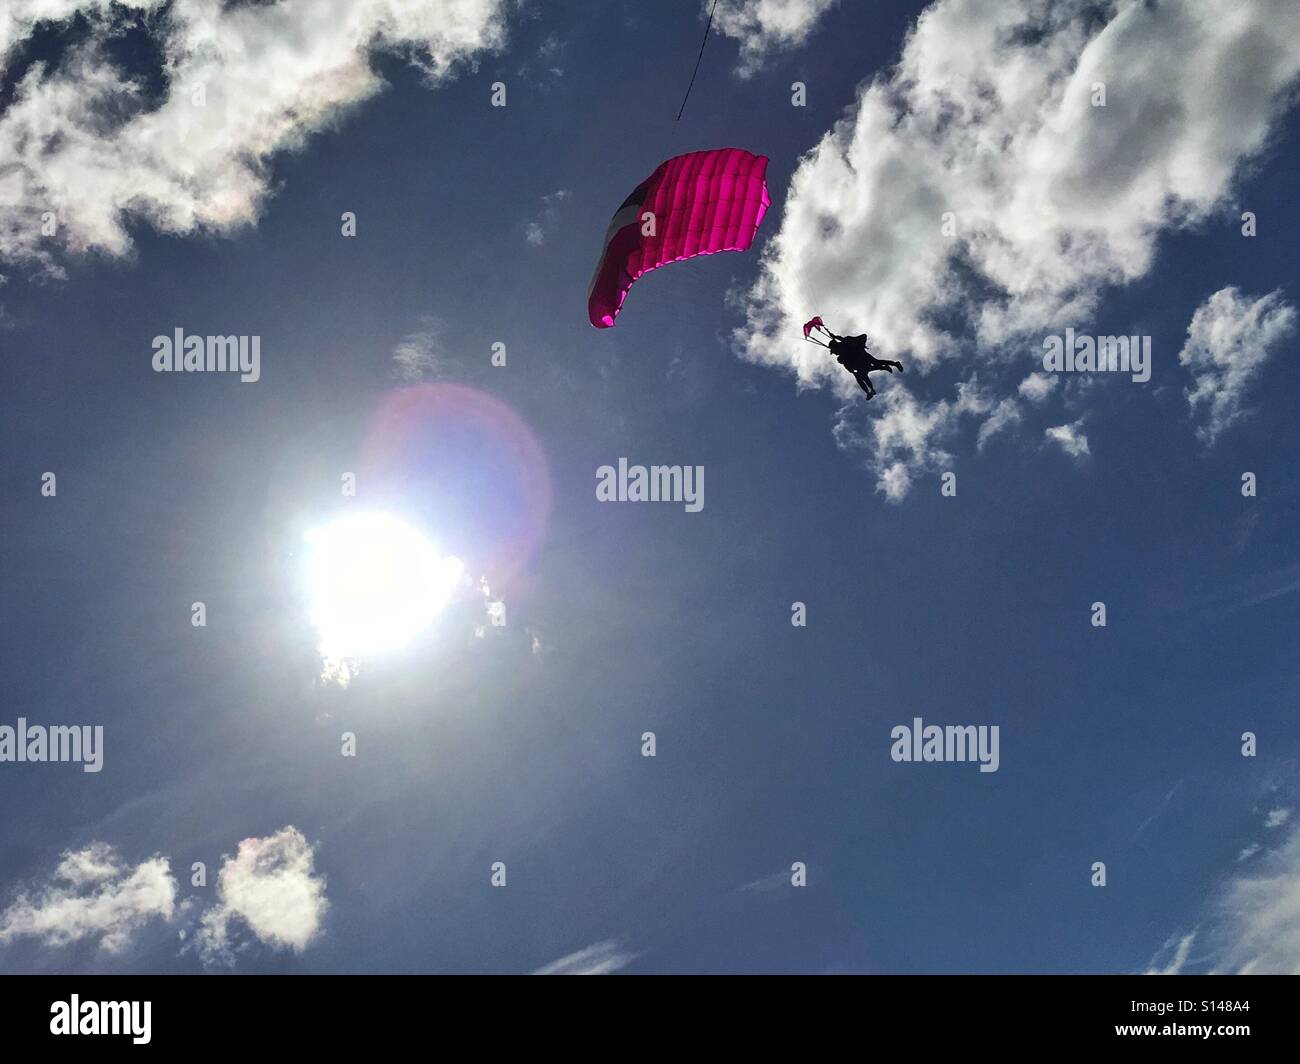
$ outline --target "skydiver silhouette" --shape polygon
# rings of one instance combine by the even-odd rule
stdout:
[[[843,337],[825,330],[832,336],[828,348],[835,356],[838,362],[850,372],[870,400],[877,393],[869,378],[869,372],[884,370],[892,374],[895,366],[901,373],[903,369],[901,362],[876,359],[867,349],[867,338],[865,334],[851,337]]]

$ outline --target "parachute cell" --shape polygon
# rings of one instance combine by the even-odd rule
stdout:
[[[734,147],[684,154],[665,161],[628,196],[612,219],[589,291],[588,307],[590,324],[598,328],[612,327],[632,284],[645,273],[660,266],[699,255],[748,249],[771,201],[764,179],[768,159]]]

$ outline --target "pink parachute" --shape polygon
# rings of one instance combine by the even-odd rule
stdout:
[[[590,323],[597,328],[612,327],[632,284],[645,273],[665,264],[704,254],[748,250],[771,200],[764,180],[768,159],[734,147],[683,154],[665,161],[628,196],[612,219],[589,291],[588,310]]]

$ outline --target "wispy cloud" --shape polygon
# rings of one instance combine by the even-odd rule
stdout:
[[[463,369],[462,364],[449,356],[446,338],[447,326],[442,319],[427,315],[421,322],[421,327],[403,336],[393,350],[394,373],[402,381],[408,384],[426,380],[434,380],[455,374]]]
[[[1228,607],[1232,609],[1249,608],[1300,591],[1300,563],[1297,563],[1251,577],[1241,582],[1231,590],[1231,597],[1236,600]]]
[[[1056,387],[1057,379],[1040,372],[1034,372],[1021,381],[1017,390],[1019,395],[1034,403],[1042,403]]]
[[[1150,970],[1173,974],[1188,970],[1191,941],[1199,942],[1196,969],[1245,974],[1300,974],[1300,829],[1293,828],[1285,842],[1230,877],[1198,927],[1181,938],[1172,959],[1161,960],[1169,951],[1169,942],[1151,963]],[[1239,854],[1237,864],[1258,854],[1261,848],[1256,843]]]
[[[1176,975],[1181,973],[1189,958],[1191,948],[1196,938],[1196,932],[1191,932],[1186,935],[1169,940],[1157,956],[1168,956],[1163,962],[1153,959],[1152,964],[1144,974],[1153,975]]]
[[[1264,857],[1256,873],[1241,876],[1230,884],[1219,910],[1216,934],[1221,946],[1217,967],[1223,970],[1249,974],[1300,974],[1300,831],[1294,831],[1281,849]]]
[[[964,419],[986,417],[996,410],[994,401],[975,379],[958,383],[955,399],[926,404],[904,387],[891,384],[880,391],[869,407],[856,395],[838,411],[833,431],[838,444],[848,450],[870,451],[878,464],[877,488],[891,501],[900,501],[911,488],[914,472],[950,468],[954,457],[946,448]],[[1016,417],[1004,411],[999,417],[1012,420]]]
[[[564,62],[566,43],[557,33],[550,33],[539,45],[535,55],[525,60],[517,69],[518,77],[526,80],[537,89],[544,93],[550,91],[558,80],[563,78],[565,73]]]
[[[158,855],[130,868],[111,846],[97,841],[82,849],[65,852],[50,881],[20,895],[0,916],[0,945],[28,935],[49,946],[62,947],[85,939],[96,940],[105,953],[120,953],[140,929],[154,919],[171,920],[177,905],[177,885],[166,859]]]
[[[632,962],[639,954],[625,951],[617,941],[607,940],[590,946],[552,962],[532,973],[536,975],[600,975],[617,973]]]
[[[1188,338],[1179,355],[1179,362],[1191,372],[1194,384],[1186,392],[1192,416],[1200,422],[1196,434],[1206,443],[1212,445],[1225,430],[1246,416],[1245,398],[1273,350],[1295,330],[1296,311],[1284,301],[1280,290],[1256,299],[1242,295],[1234,286],[1215,291],[1195,312],[1188,328]]]
[[[1157,807],[1139,826],[1130,840],[1130,844],[1136,842],[1151,824],[1167,810],[1172,800],[1181,789],[1185,780],[1180,780],[1173,785],[1160,802]]]
[[[834,4],[836,0],[718,0],[713,22],[716,32],[735,39],[740,47],[739,61],[736,70],[738,77],[747,78],[758,72],[772,54],[800,47],[816,27],[821,18]],[[715,0],[703,0],[704,11],[711,9]]]
[[[736,888],[737,892],[770,892],[790,883],[789,872],[779,871],[744,884]]]
[[[1044,434],[1047,439],[1059,445],[1066,455],[1077,459],[1082,458],[1090,454],[1089,442],[1087,437],[1082,430],[1083,418],[1070,424],[1055,426],[1047,428]]]
[[[540,214],[534,219],[524,225],[525,240],[533,247],[542,247],[557,218],[560,204],[570,195],[569,191],[562,189],[541,197],[542,207]]]

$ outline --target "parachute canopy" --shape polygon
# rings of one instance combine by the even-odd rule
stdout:
[[[808,339],[811,332],[815,329],[825,330],[823,319],[819,316],[815,316],[803,325],[802,329],[804,338]]]
[[[665,264],[705,254],[748,250],[771,200],[764,180],[768,159],[735,147],[688,153],[665,161],[627,197],[612,219],[589,291],[589,321],[597,328],[612,327],[632,284],[647,272]]]

